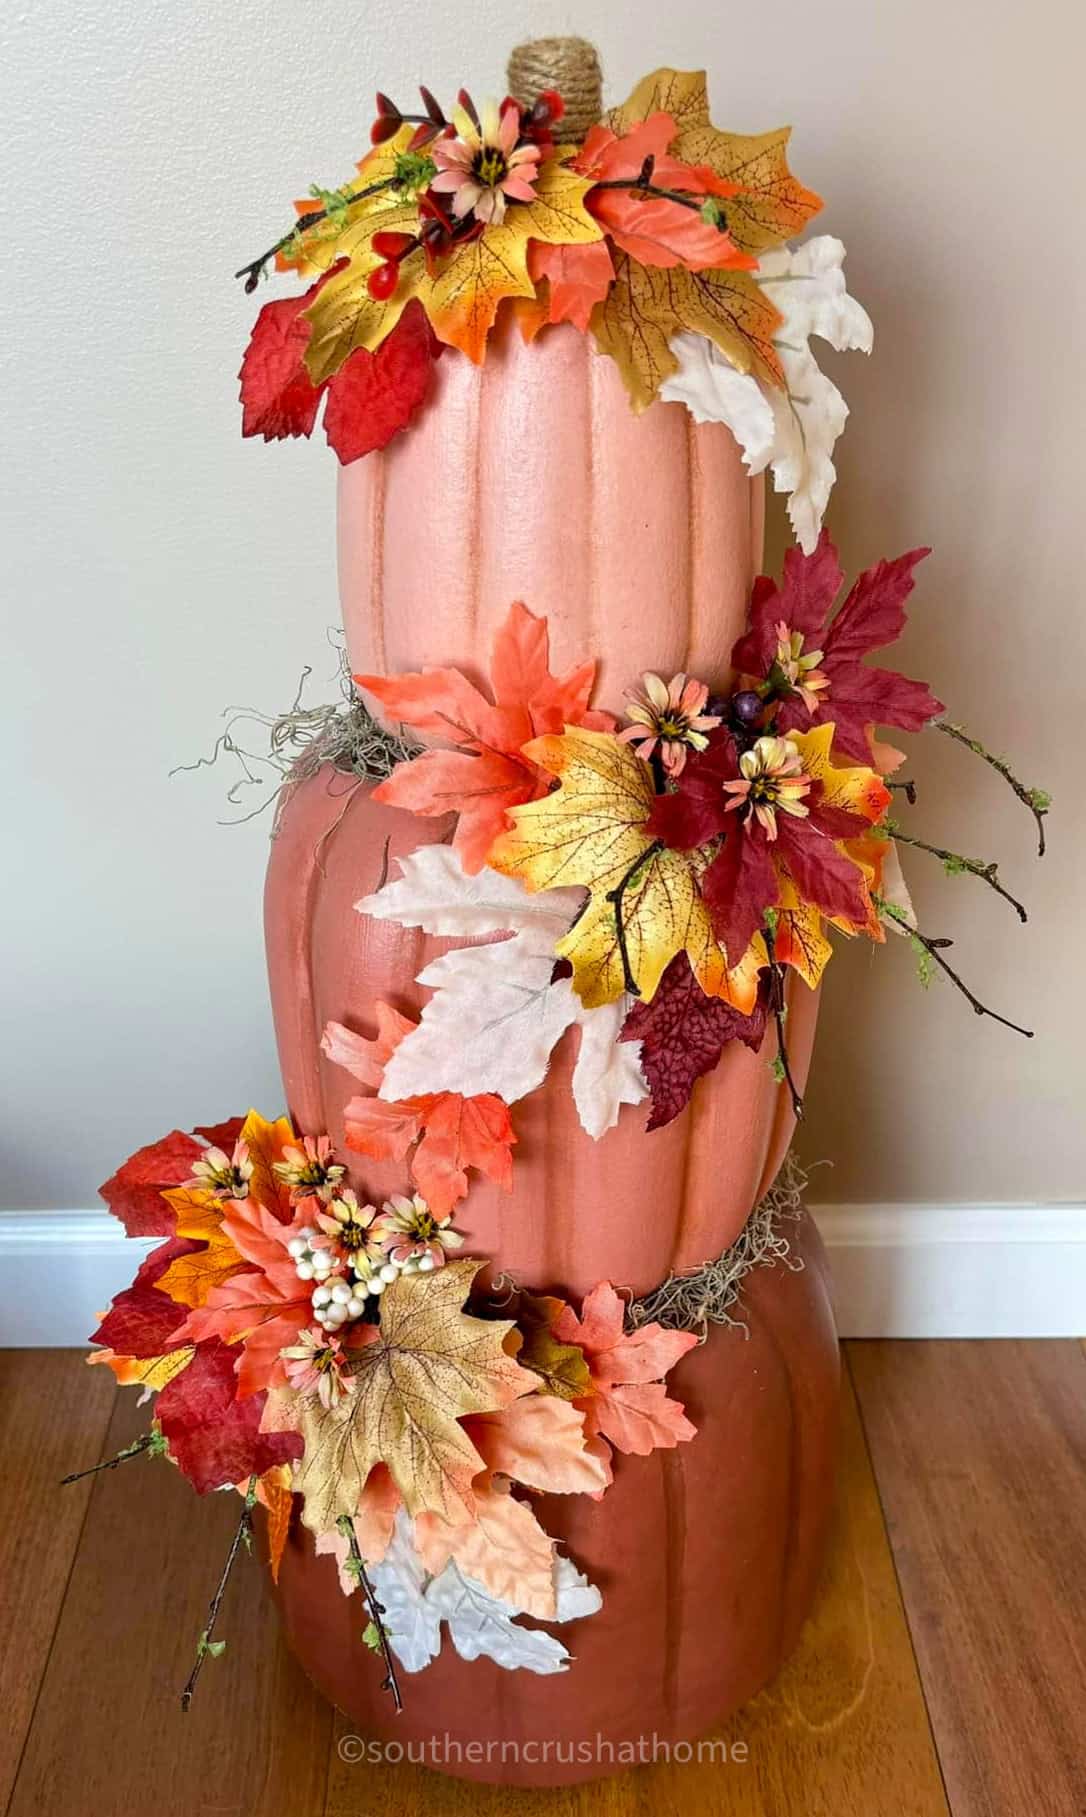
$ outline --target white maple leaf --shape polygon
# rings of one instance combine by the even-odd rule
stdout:
[[[640,1044],[618,1041],[629,1006],[627,999],[587,1010],[566,979],[553,980],[555,942],[568,928],[584,900],[580,888],[531,893],[519,881],[487,870],[467,877],[453,848],[431,845],[402,861],[403,876],[357,905],[360,911],[435,934],[473,936],[509,931],[506,941],[457,949],[434,960],[417,976],[433,993],[416,1028],[398,1046],[386,1067],[379,1095],[390,1102],[450,1090],[469,1096],[495,1093],[511,1104],[533,1092],[545,1079],[553,1049],[568,1027],[579,1026],[580,1044],[573,1074],[573,1095],[582,1126],[596,1140],[616,1123],[622,1105],[639,1103],[648,1093],[640,1064]]]
[[[787,392],[735,371],[718,349],[701,336],[684,331],[670,343],[680,367],[661,385],[661,398],[685,403],[697,420],[726,422],[743,449],[748,472],[755,474],[772,465],[776,491],[789,493],[788,514],[798,541],[807,554],[815,548],[835,476],[832,451],[849,413],[840,391],[820,370],[808,343],[817,334],[838,351],[871,351],[873,331],[869,316],[847,290],[843,271],[844,247],[838,239],[823,234],[794,249],[783,247],[762,255],[756,279],[784,318],[774,342],[787,380]]]
[[[383,1560],[369,1568],[375,1591],[383,1609],[383,1619],[390,1645],[407,1672],[423,1670],[441,1649],[441,1621],[445,1622],[456,1650],[466,1661],[488,1656],[506,1669],[524,1668],[544,1675],[566,1670],[570,1655],[561,1642],[543,1630],[521,1628],[514,1618],[523,1611],[494,1596],[450,1561],[438,1576],[428,1578],[413,1544],[413,1525],[402,1508],[397,1516],[395,1533]],[[557,1622],[584,1618],[600,1608],[602,1597],[569,1558],[555,1556],[554,1573]]]

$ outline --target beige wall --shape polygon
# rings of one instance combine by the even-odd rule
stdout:
[[[258,939],[264,825],[218,828],[223,786],[212,774],[166,781],[167,768],[209,746],[228,700],[284,704],[306,659],[329,675],[322,630],[334,615],[332,459],[320,448],[242,446],[232,379],[253,310],[228,274],[278,231],[283,201],[313,180],[340,181],[363,146],[372,88],[497,86],[505,47],[527,33],[578,27],[596,35],[615,97],[655,63],[708,64],[718,120],[741,130],[796,120],[795,165],[829,200],[823,226],[846,240],[852,286],[876,321],[876,354],[831,360],[853,407],[830,518],[850,567],[923,540],[933,543],[902,662],[1056,796],[1049,859],[1033,865],[1030,821],[992,778],[932,734],[909,761],[923,792],[915,826],[970,853],[997,856],[1033,909],[1028,931],[977,882],[946,879],[923,857],[908,867],[926,927],[954,935],[962,967],[994,1003],[1038,1029],[1029,1045],[974,1016],[948,989],[919,990],[905,950],[842,952],[831,968],[803,1151],[835,1160],[820,1200],[1009,1201],[1081,1198],[1083,791],[1082,423],[1081,9],[1070,0],[1007,9],[967,0],[713,8],[690,0],[455,6],[239,0],[231,7],[182,0],[45,0],[3,13],[0,56],[12,94],[0,130],[5,193],[21,213],[5,234],[5,481],[7,888],[4,893],[4,1203],[81,1206],[121,1154],[165,1127],[279,1099]]]

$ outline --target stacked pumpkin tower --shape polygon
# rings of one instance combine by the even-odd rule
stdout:
[[[285,781],[268,868],[265,923],[272,1001],[289,1118],[239,1117],[140,1149],[101,1190],[131,1235],[161,1239],[95,1332],[95,1361],[157,1397],[141,1451],[169,1458],[202,1493],[233,1486],[243,1501],[232,1561],[263,1506],[269,1559],[292,1645],[317,1684],[368,1732],[390,1734],[455,1772],[527,1783],[577,1779],[641,1757],[642,1739],[689,1740],[765,1685],[795,1641],[819,1572],[832,1488],[839,1359],[820,1246],[785,1158],[802,1098],[831,931],[883,942],[891,931],[993,1018],[917,922],[897,857],[898,836],[1010,898],[991,866],[912,839],[888,818],[897,752],[875,730],[938,727],[991,763],[1042,825],[1048,802],[952,722],[927,686],[865,661],[900,633],[922,548],[865,570],[849,591],[823,523],[845,403],[814,361],[810,337],[866,350],[871,324],[845,287],[841,243],[822,235],[791,245],[821,204],[790,172],[787,129],[744,138],[712,124],[703,75],[659,70],[605,116],[592,47],[563,38],[514,52],[505,101],[445,107],[424,87],[417,114],[378,94],[371,148],[350,184],[299,203],[295,228],[238,274],[252,291],[273,260],[308,286],[261,309],[241,369],[244,432],[270,440],[323,428],[340,461],[338,575],[353,694]],[[786,494],[795,540],[778,583],[761,576],[764,470]],[[219,1586],[184,1699],[216,1648]]]

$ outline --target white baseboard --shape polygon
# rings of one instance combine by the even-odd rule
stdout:
[[[1028,1206],[884,1205],[811,1207],[830,1254],[839,1329],[843,1337],[1065,1337],[1086,1334],[1086,1205]],[[148,1243],[131,1240],[105,1210],[0,1212],[0,1346],[82,1346],[113,1295],[130,1282]]]

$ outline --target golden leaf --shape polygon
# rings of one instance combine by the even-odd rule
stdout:
[[[774,944],[775,957],[781,965],[791,965],[812,989],[817,987],[825,967],[832,955],[832,946],[824,932],[823,916],[814,905],[803,901],[783,866],[778,863],[778,876],[781,893]]]
[[[271,1213],[278,1212],[285,1222],[291,1219],[290,1190],[274,1173],[274,1164],[282,1159],[284,1146],[295,1144],[297,1140],[289,1120],[283,1116],[270,1123],[252,1108],[247,1115],[239,1138],[247,1144],[253,1170],[249,1185],[250,1196]]]
[[[179,1257],[173,1261],[156,1283],[156,1287],[178,1303],[188,1307],[203,1306],[210,1292],[246,1264],[222,1228],[224,1201],[212,1192],[193,1187],[180,1187],[163,1191],[162,1197],[176,1214],[176,1236],[204,1241],[206,1249]]]
[[[401,265],[397,290],[385,302],[371,298],[365,280],[383,260],[372,249],[375,232],[417,232],[419,215],[415,204],[398,202],[378,208],[360,204],[336,240],[323,243],[334,259],[348,258],[347,267],[329,279],[305,314],[312,327],[304,361],[312,381],[319,383],[333,374],[358,347],[372,351],[386,338],[413,296],[422,303],[437,337],[480,363],[499,304],[506,298],[534,296],[535,286],[527,268],[530,241],[552,244],[586,244],[602,239],[603,229],[584,209],[584,198],[593,184],[567,166],[576,148],[570,146],[543,160],[532,203],[510,205],[501,225],[488,225],[480,236],[459,246],[430,276],[421,252],[412,253]]]
[[[157,1391],[164,1387],[190,1363],[194,1354],[194,1346],[189,1345],[153,1358],[139,1358],[120,1355],[109,1349],[91,1351],[86,1359],[89,1364],[103,1364],[109,1368],[120,1386],[139,1385],[150,1391]]]
[[[647,267],[614,249],[615,281],[608,296],[593,312],[591,327],[600,349],[616,360],[636,410],[641,411],[654,399],[661,383],[678,367],[669,342],[683,328],[709,337],[739,372],[750,372],[779,388],[785,380],[772,339],[783,318],[749,272],[729,270],[689,272],[683,268]]]
[[[736,185],[738,193],[728,199],[725,210],[730,238],[743,250],[757,255],[795,236],[822,206],[821,199],[798,182],[788,167],[787,150],[791,127],[751,136],[733,134],[717,130],[710,121],[705,73],[660,69],[641,81],[624,105],[612,111],[608,124],[620,134],[658,110],[669,113],[676,122],[677,134],[669,152],[689,165],[707,165],[719,176]]]
[[[757,988],[758,941],[730,974],[715,935],[698,883],[710,855],[703,849],[687,854],[664,847],[644,830],[655,799],[650,769],[628,746],[611,735],[568,727],[565,733],[538,738],[524,747],[525,755],[562,781],[559,789],[540,800],[508,811],[514,828],[499,837],[487,861],[495,870],[517,876],[532,890],[579,884],[591,891],[585,909],[554,951],[571,962],[573,987],[588,1008],[614,1001],[633,985],[644,1001],[650,1001],[671,958],[684,950],[702,989],[749,1014]]]
[[[544,1393],[572,1402],[593,1393],[589,1366],[582,1349],[578,1345],[559,1342],[552,1328],[566,1305],[558,1298],[521,1293],[517,1308],[517,1323],[524,1341],[518,1352],[518,1361],[542,1379]]]
[[[512,1322],[477,1319],[461,1310],[481,1263],[477,1259],[449,1263],[430,1274],[400,1275],[381,1297],[381,1323],[371,1342],[357,1353],[352,1389],[332,1409],[324,1409],[316,1397],[305,1397],[296,1407],[295,1422],[304,1439],[305,1454],[295,1469],[294,1487],[305,1496],[304,1523],[317,1533],[331,1529],[340,1515],[354,1515],[370,1472],[385,1463],[411,1516],[430,1511],[456,1524],[475,1519],[472,1481],[486,1466],[459,1422],[466,1413],[493,1411],[538,1388],[538,1379],[515,1362],[503,1346]]]

